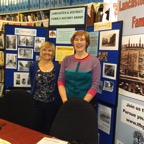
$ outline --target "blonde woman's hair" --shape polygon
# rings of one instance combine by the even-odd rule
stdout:
[[[52,60],[54,58],[55,54],[55,45],[53,43],[46,41],[47,42],[43,42],[40,47],[40,52],[42,48],[47,48],[52,50]]]

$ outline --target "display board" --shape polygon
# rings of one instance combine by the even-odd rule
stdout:
[[[88,27],[87,29],[89,32],[90,33],[92,32],[98,35],[97,36],[98,41],[96,46],[95,47],[95,52],[91,52],[94,54],[99,58],[101,65],[101,79],[99,87],[99,90],[96,96],[98,100],[100,100],[109,104],[116,105],[117,105],[118,89],[119,73],[119,69],[121,46],[122,32],[122,28],[123,22],[122,21],[118,22],[113,22],[112,25],[112,29],[104,30],[100,31],[96,31],[94,32],[94,27]],[[89,48],[88,49],[89,51]]]
[[[38,60],[39,58],[39,50],[41,43],[45,41],[47,38],[47,29],[43,27],[35,27],[19,26],[9,25],[5,25],[5,89],[8,89],[16,87],[17,88],[30,88],[29,69],[30,64],[34,61]]]
[[[87,50],[87,51],[93,55],[98,57],[100,61],[101,67],[101,78],[99,88],[99,90],[96,95],[97,103],[97,107],[96,107],[98,119],[98,128],[99,140],[99,144],[112,144],[114,143],[115,129],[116,117],[116,113],[118,97],[118,92],[119,72],[119,68],[120,58],[121,46],[122,28],[123,22],[121,21],[119,22],[113,22],[112,25],[111,29],[104,30],[98,31],[94,31],[94,26],[88,27],[87,28],[88,33],[89,31],[90,37],[90,45]]]

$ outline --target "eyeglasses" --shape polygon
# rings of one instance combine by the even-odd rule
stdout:
[[[73,40],[76,42],[80,42],[78,41],[82,42],[87,41],[83,38],[79,38],[81,39],[77,38]]]

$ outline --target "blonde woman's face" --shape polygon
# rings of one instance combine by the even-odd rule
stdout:
[[[41,48],[40,51],[40,55],[41,59],[46,60],[52,60],[53,56],[53,53],[52,48],[48,48],[44,47],[45,48]]]

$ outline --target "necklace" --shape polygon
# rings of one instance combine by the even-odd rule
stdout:
[[[50,72],[53,68],[54,67],[52,62],[50,62],[46,64],[41,62],[40,64],[39,62],[39,68],[44,72]]]

